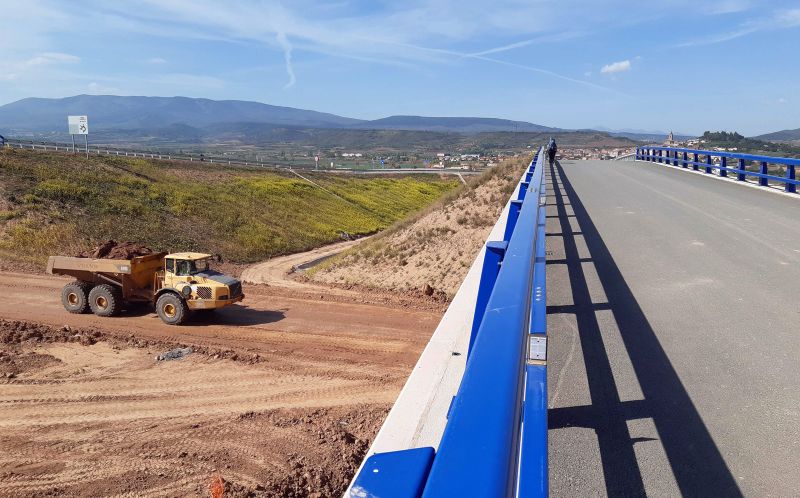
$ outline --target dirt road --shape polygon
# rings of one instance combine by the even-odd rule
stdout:
[[[325,496],[342,491],[440,317],[439,312],[363,303],[338,296],[336,303],[326,294],[307,295],[268,287],[245,286],[245,303],[220,310],[214,317],[179,327],[166,326],[148,309],[133,310],[116,319],[66,313],[58,302],[62,278],[8,273],[0,275],[5,297],[0,303],[0,318],[45,324],[41,332],[25,331],[26,324],[13,326],[24,330],[0,345],[0,438],[0,495],[207,496],[207,483],[216,472],[225,478],[229,496]],[[89,327],[100,331],[105,339],[91,345],[46,338],[66,325],[79,338]],[[189,345],[199,351],[182,360],[154,362],[155,355],[177,345]]]
[[[321,285],[289,278],[289,274],[295,267],[324,259],[339,253],[361,243],[370,237],[365,237],[360,239],[336,243],[309,251],[276,258],[254,265],[242,271],[241,278],[246,283],[262,284],[299,290],[322,289],[342,295],[353,296],[357,293],[343,289],[331,289]]]

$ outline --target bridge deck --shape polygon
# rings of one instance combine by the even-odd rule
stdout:
[[[796,496],[800,490],[800,360],[800,201],[644,162],[565,162],[549,171],[548,237],[549,413],[550,481],[552,496],[634,496],[646,493],[652,496]]]

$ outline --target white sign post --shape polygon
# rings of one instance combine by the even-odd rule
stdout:
[[[72,136],[73,148],[73,152],[75,152],[75,135],[84,135],[85,139],[85,143],[86,157],[88,158],[89,154],[88,147],[88,134],[89,130],[88,121],[88,116],[68,116],[68,126],[69,132]]]

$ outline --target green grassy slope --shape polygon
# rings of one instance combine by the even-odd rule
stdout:
[[[311,174],[308,179],[326,188],[328,192],[297,177],[273,173],[220,168],[216,165],[194,165],[125,158],[95,157],[87,159],[77,156],[5,149],[0,152],[0,257],[14,261],[41,263],[50,254],[71,254],[103,239],[134,240],[162,250],[193,250],[220,253],[237,262],[251,262],[282,254],[305,250],[338,240],[341,232],[357,235],[375,232],[427,205],[458,185],[457,180],[445,180],[431,176],[407,176],[372,178]]]

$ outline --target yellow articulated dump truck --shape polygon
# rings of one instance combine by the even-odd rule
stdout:
[[[63,287],[61,299],[66,310],[71,313],[86,313],[90,311],[99,316],[113,316],[119,313],[126,303],[139,302],[153,303],[158,315],[165,323],[176,325],[183,323],[193,310],[213,310],[241,301],[244,297],[240,281],[210,269],[213,255],[191,252],[167,254],[162,252],[124,259],[97,259],[74,257],[51,256],[48,260],[47,272],[51,274],[73,276],[76,280]]]

